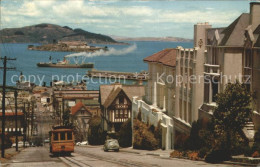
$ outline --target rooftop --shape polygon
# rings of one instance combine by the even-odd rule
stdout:
[[[160,63],[167,66],[173,67],[177,66],[176,65],[177,49],[169,48],[170,49],[165,49],[154,54],[145,58],[144,61],[147,62],[153,62]]]

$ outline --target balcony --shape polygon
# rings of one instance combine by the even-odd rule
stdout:
[[[220,74],[220,65],[205,64],[204,65],[204,74],[209,75],[219,76]]]

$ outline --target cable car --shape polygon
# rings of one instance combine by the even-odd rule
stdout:
[[[63,153],[70,154],[73,152],[74,152],[74,138],[73,129],[69,127],[61,126],[55,126],[57,127],[53,127],[51,131],[49,132],[50,142],[50,152],[53,154],[59,154]]]

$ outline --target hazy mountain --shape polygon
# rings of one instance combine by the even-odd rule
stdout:
[[[68,41],[73,41],[77,40],[78,41],[84,41],[88,43],[116,44],[118,42],[108,36],[100,34],[93,33],[77,28],[79,29],[73,29],[67,26],[62,27],[58,25],[50,24],[39,24],[35,25],[18,28],[7,28],[0,30],[0,42],[5,43],[52,43],[53,41],[54,40],[59,41],[57,40]]]
[[[194,40],[190,39],[183,38],[177,37],[129,37],[115,36],[111,35],[112,38],[118,41],[159,41],[174,42],[191,42]]]

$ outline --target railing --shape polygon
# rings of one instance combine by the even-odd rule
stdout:
[[[220,65],[205,64],[204,65],[205,70],[204,68],[204,70],[205,74],[212,75],[220,75]]]

